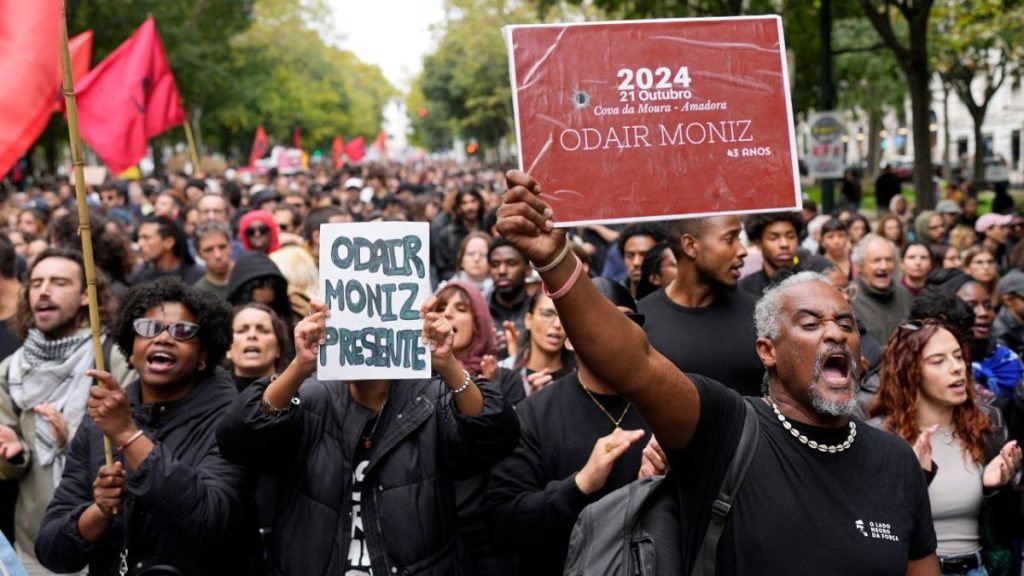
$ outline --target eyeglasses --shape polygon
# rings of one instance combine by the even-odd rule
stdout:
[[[257,235],[264,236],[268,235],[270,231],[268,227],[262,226],[252,226],[247,228],[244,233],[246,237],[252,237]]]
[[[184,322],[179,322],[170,324],[166,324],[158,320],[143,318],[133,320],[133,327],[136,334],[141,337],[151,339],[156,337],[166,329],[169,335],[174,339],[178,341],[186,341],[195,338],[200,330],[200,326],[192,323]]]
[[[899,325],[898,327],[900,330],[904,330],[912,332],[915,332],[922,329],[926,326],[925,322],[921,320],[912,320]]]

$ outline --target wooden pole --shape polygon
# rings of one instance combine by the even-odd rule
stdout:
[[[96,370],[106,370],[103,354],[95,268],[84,177],[84,161],[80,136],[76,98],[73,83],[66,17],[66,12],[62,18],[62,33],[61,60],[63,91],[66,105],[77,207],[80,223],[79,227],[86,278],[89,315]],[[110,439],[104,435],[104,448],[106,464],[112,465],[112,455]]]
[[[190,152],[193,168],[193,176],[197,175],[201,170],[200,165],[200,159],[191,126],[189,117],[187,111],[184,106],[184,101],[181,101],[182,107],[186,110],[185,117],[184,128]]]

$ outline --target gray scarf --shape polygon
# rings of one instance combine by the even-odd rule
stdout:
[[[25,344],[14,353],[8,375],[10,395],[15,405],[22,411],[32,410],[40,404],[49,403],[64,415],[70,435],[76,430],[85,414],[91,380],[84,375],[85,371],[96,364],[87,327],[68,337],[50,340],[37,329],[30,329]],[[57,453],[56,441],[49,423],[39,414],[35,414],[35,439],[33,448],[41,465],[53,465],[56,482],[63,471],[64,456]]]

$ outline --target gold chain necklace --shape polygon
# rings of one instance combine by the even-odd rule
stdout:
[[[580,381],[581,386],[588,396],[601,411],[613,424],[616,429],[620,427],[620,424],[631,406],[631,403],[628,403],[619,418],[615,419],[607,410],[596,398],[586,386]]]

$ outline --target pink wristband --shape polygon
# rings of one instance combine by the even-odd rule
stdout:
[[[576,262],[576,266],[570,277],[563,286],[553,293],[549,292],[548,287],[542,283],[542,289],[545,295],[554,300],[564,297],[574,286],[583,270],[583,266],[581,260],[574,255]]]

